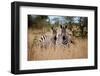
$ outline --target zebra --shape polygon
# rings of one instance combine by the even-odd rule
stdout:
[[[67,27],[68,26],[62,26],[61,24],[60,29],[61,30],[59,34],[59,32],[57,32],[57,29],[53,27],[51,27],[52,33],[50,31],[51,35],[50,37],[48,34],[46,34],[42,35],[39,39],[39,46],[42,48],[48,49],[46,48],[50,47],[54,47],[54,49],[57,45],[58,47],[61,46],[68,46],[69,48],[70,43],[74,43],[73,42],[71,35],[70,35],[68,30]]]
[[[70,43],[74,43],[68,29],[67,30],[67,25],[65,26],[60,25],[61,32],[60,33],[59,35],[58,33],[58,38],[59,40],[58,41],[62,43],[59,43],[65,46],[68,46],[69,48]]]
[[[43,48],[47,49],[47,47],[52,47],[50,46],[55,47],[57,39],[57,29],[53,27],[51,27],[52,32],[50,37],[48,34],[46,34],[42,35],[39,40],[40,47]]]

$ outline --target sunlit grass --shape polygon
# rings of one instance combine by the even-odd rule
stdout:
[[[80,38],[75,38],[75,44],[71,44],[70,47],[57,46],[54,48],[53,46],[49,47],[46,48],[48,49],[43,48],[39,48],[39,46],[37,46],[37,41],[40,36],[44,34],[48,34],[49,35],[51,33],[50,30],[48,30],[50,31],[41,29],[37,30],[38,29],[34,30],[36,29],[32,30],[34,29],[29,29],[28,32],[28,58],[29,62],[31,60],[49,60],[64,59],[74,59],[87,58],[88,56],[88,43],[87,38],[82,38],[84,39]]]

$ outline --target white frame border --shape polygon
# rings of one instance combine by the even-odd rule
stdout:
[[[93,66],[94,64],[94,41],[93,43],[94,39],[94,18],[95,20],[94,15],[94,10],[87,10],[69,9],[51,8],[35,7],[21,6],[20,9],[20,18],[19,16],[20,20],[20,70],[35,69],[39,69],[54,68],[69,67],[74,67],[78,66],[76,67],[85,66]],[[79,59],[63,60],[56,60],[40,61],[27,61],[27,56],[28,58],[27,53],[27,14],[35,14],[42,15],[40,14],[45,15],[55,15],[70,16],[84,16],[88,17],[88,59]]]

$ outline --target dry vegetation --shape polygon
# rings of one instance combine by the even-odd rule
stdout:
[[[76,38],[75,40],[75,44],[71,44],[70,47],[65,47],[67,48],[63,47],[57,47],[57,45],[54,49],[54,47],[48,47],[47,49],[43,48],[39,48],[39,46],[34,46],[33,43],[37,43],[32,40],[35,38],[41,37],[39,36],[42,35],[43,31],[42,33],[41,30],[35,30],[29,29],[28,32],[28,59],[29,61],[34,60],[49,60],[64,59],[72,59],[87,58],[88,56],[88,43],[86,42],[88,42],[86,38],[82,39],[83,38]]]

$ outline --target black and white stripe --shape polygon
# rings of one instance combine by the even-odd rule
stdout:
[[[67,45],[69,41],[68,36],[62,36],[62,44]]]
[[[50,34],[52,35],[46,34],[45,34],[39,37],[38,42],[39,40],[39,46],[42,48],[47,48],[53,46],[51,47],[60,46],[69,46],[72,42],[73,44],[73,41],[71,35],[69,34],[68,33],[67,29],[64,27],[61,28],[62,31],[61,32],[57,32],[56,30],[56,33],[54,29],[52,29],[53,31],[54,32]]]

